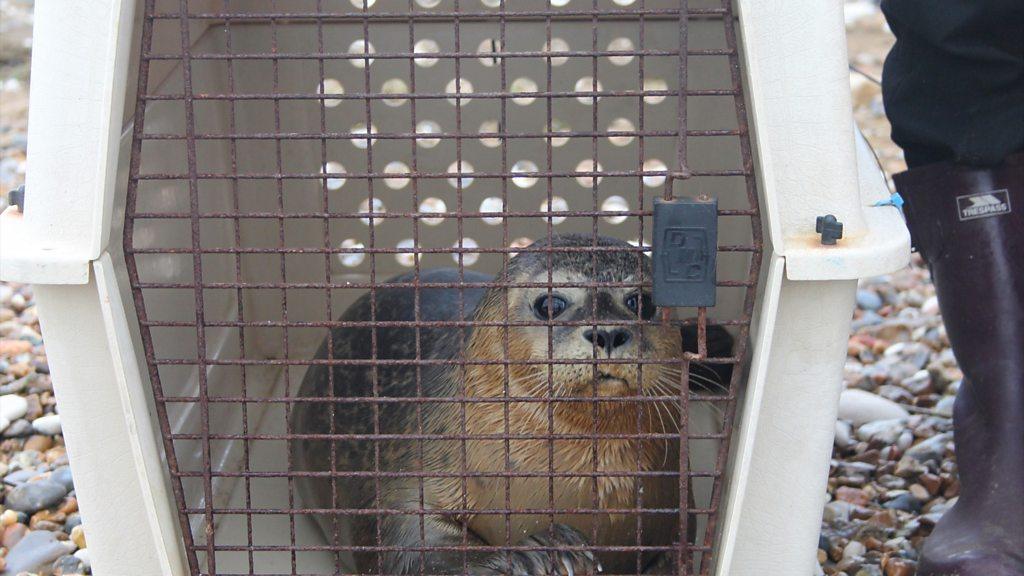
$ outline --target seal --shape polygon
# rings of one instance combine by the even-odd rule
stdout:
[[[641,547],[671,547],[678,538],[680,490],[677,474],[679,458],[677,402],[680,384],[684,335],[677,327],[652,321],[656,309],[649,294],[634,287],[640,278],[651,278],[651,259],[618,240],[598,237],[595,250],[592,236],[567,235],[540,242],[511,259],[491,288],[413,288],[383,284],[354,302],[340,320],[366,322],[366,327],[335,329],[316,356],[338,361],[335,365],[315,364],[305,374],[291,418],[293,462],[301,501],[315,515],[328,541],[339,550],[350,550],[356,571],[395,574],[461,573],[525,575],[657,571],[674,562]],[[487,275],[451,270],[421,271],[420,284],[488,283]],[[717,386],[722,374],[707,369],[690,371],[691,386]],[[391,284],[414,282],[411,274],[392,279]],[[614,546],[638,550],[604,551]]]

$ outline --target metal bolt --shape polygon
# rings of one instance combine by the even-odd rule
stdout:
[[[837,220],[834,215],[829,214],[824,216],[817,217],[816,222],[816,232],[821,235],[821,243],[824,245],[835,245],[837,240],[843,238],[843,224]]]

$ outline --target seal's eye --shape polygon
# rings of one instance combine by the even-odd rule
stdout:
[[[647,294],[634,293],[626,297],[625,303],[628,309],[634,313],[640,315],[642,319],[649,320],[653,318],[655,313],[655,306],[651,297]]]
[[[562,314],[568,306],[567,301],[562,297],[555,295],[542,295],[536,299],[533,305],[534,311],[538,318],[543,319],[555,318]]]

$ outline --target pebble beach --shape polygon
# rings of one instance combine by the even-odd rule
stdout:
[[[909,269],[859,283],[842,382],[843,390],[814,574],[837,576],[914,576],[921,544],[943,513],[955,503],[960,490],[953,450],[951,409],[962,375],[951,352],[928,273],[916,257]],[[59,404],[54,394],[32,292],[28,286],[0,283],[0,576],[28,574],[42,576],[90,575],[87,526],[82,525],[61,430]],[[0,209],[6,206],[7,192],[24,182],[33,0],[0,0]],[[854,116],[889,176],[905,168],[900,151],[891,141],[877,80],[892,39],[875,1],[846,2]]]

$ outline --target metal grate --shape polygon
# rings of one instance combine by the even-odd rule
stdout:
[[[536,553],[558,564],[559,553],[589,551],[605,563],[604,573],[640,574],[659,561],[665,574],[708,574],[714,562],[716,527],[760,266],[762,238],[732,5],[724,0],[611,0],[146,0],[124,236],[124,251],[191,574],[312,574],[469,573],[483,552],[507,569],[516,553]],[[653,198],[677,194],[719,198],[719,306],[659,312],[613,321],[598,315],[599,294],[650,290],[648,255]],[[586,357],[559,354],[561,332],[620,328],[642,340],[676,334],[670,352],[614,358],[596,335]],[[574,290],[584,294],[591,308],[575,320],[523,317],[511,302],[521,293],[557,294]],[[671,374],[676,388],[635,386],[610,398],[598,390],[599,374],[622,369],[636,377]],[[498,273],[519,258],[547,261],[546,275],[526,280]],[[523,539],[564,522],[579,528],[582,542]],[[556,382],[573,366],[590,373],[593,384],[567,393]],[[588,281],[551,272],[570,253],[590,272]],[[474,311],[483,294],[495,295],[505,310],[485,317]],[[514,351],[526,334],[547,334],[531,344],[546,351],[527,358]],[[600,268],[617,257],[634,263],[627,276]],[[458,530],[439,540],[429,534],[437,517]],[[466,383],[496,377],[497,393],[483,394]],[[325,447],[326,460],[311,466],[302,446]],[[402,518],[413,528],[397,542],[386,528]],[[498,357],[466,352],[469,343],[487,340]],[[544,424],[530,428],[515,420],[528,406]],[[389,498],[398,482],[413,493],[401,507]],[[424,455],[444,445],[452,460],[441,466]],[[429,302],[443,292],[451,305],[441,317]],[[640,461],[649,445],[661,446],[662,462]],[[608,414],[629,414],[630,426],[614,430]],[[403,310],[389,306],[403,290],[414,300]],[[519,461],[523,449],[541,454],[534,468]],[[483,466],[475,455],[497,446],[497,458]],[[433,387],[439,373],[455,384],[442,394]],[[585,456],[573,467],[562,461],[570,448]],[[403,355],[388,347],[393,339],[413,342]],[[441,485],[452,491],[443,506],[431,495]],[[455,419],[440,431],[432,423],[439,412]],[[644,490],[669,483],[673,497]],[[439,341],[463,352],[441,355]],[[524,389],[523,373],[541,375]],[[326,501],[308,501],[316,491],[330,495]],[[498,414],[493,430],[479,422]],[[564,414],[580,417],[567,431]],[[357,342],[340,355],[338,342]],[[405,378],[412,388],[388,386]],[[630,457],[608,460],[618,449]],[[409,559],[399,572],[395,556]]]

